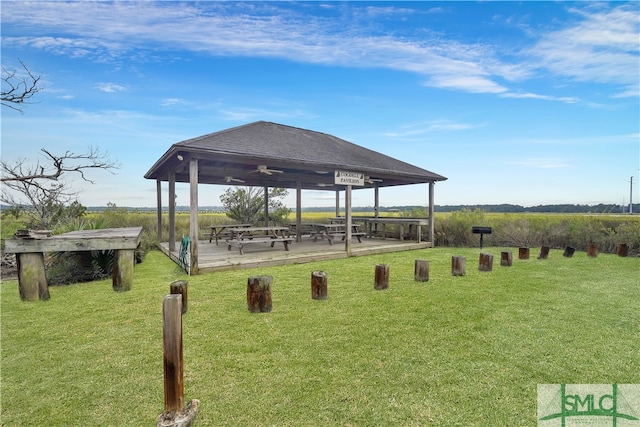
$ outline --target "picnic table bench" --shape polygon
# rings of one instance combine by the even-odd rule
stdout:
[[[209,237],[209,242],[210,244],[214,238],[217,246],[220,238],[224,236],[223,232],[227,228],[244,228],[251,227],[251,224],[225,224],[221,225],[216,225],[210,226],[211,230]],[[229,236],[231,235],[228,231],[225,236]]]
[[[329,244],[333,244],[333,239],[340,237],[342,241],[346,239],[346,232],[344,224],[330,223],[332,224],[313,224],[314,228],[311,235],[315,243],[319,237],[321,239],[327,238]],[[356,238],[361,244],[361,237],[367,234],[359,231],[357,224],[352,224],[352,231],[351,236]]]
[[[244,255],[243,249],[247,244],[262,243],[270,243],[273,248],[277,242],[282,242],[284,246],[285,251],[289,250],[288,245],[293,242],[294,238],[290,236],[284,236],[290,229],[287,227],[246,227],[242,228],[230,228],[231,237],[225,241],[230,251],[232,247],[237,247],[241,255]]]

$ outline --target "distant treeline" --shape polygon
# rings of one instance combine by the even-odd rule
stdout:
[[[521,213],[521,212],[544,213],[627,213],[629,210],[629,206],[623,206],[611,204],[586,205],[576,204],[565,204],[539,205],[528,207],[510,204],[501,204],[497,205],[435,205],[435,212],[448,212],[459,211],[465,209],[473,210],[478,209],[488,212]],[[640,213],[640,204],[633,204],[633,213]]]
[[[522,213],[526,212],[539,213],[627,213],[629,209],[628,205],[623,207],[619,205],[607,204],[590,205],[570,204],[541,205],[526,207],[520,205],[508,204],[499,204],[495,205],[481,204],[476,205],[435,205],[434,212],[452,212],[466,210],[474,210],[479,209],[485,212],[512,213]],[[417,209],[424,209],[424,206],[390,206],[379,208],[379,212],[408,212]],[[303,211],[314,212],[322,212],[333,211],[335,208],[327,207],[319,207],[315,208],[303,208]],[[353,207],[352,212],[369,212],[373,211],[373,207]],[[633,213],[640,213],[640,204],[633,204]]]
[[[581,204],[563,204],[539,205],[528,207],[512,204],[478,204],[476,205],[435,205],[435,212],[453,212],[465,210],[474,210],[479,209],[485,212],[510,213],[606,213],[629,213],[629,205],[622,206],[611,204],[583,205]],[[410,212],[414,210],[424,210],[426,206],[385,206],[379,208],[379,213],[392,212]],[[335,207],[306,207],[301,210],[305,212],[333,212]],[[136,212],[156,212],[156,207],[122,207],[126,210]],[[220,206],[202,206],[198,209],[202,212],[224,212],[224,208]],[[364,207],[352,207],[353,212],[373,212],[373,206],[366,206]],[[87,212],[99,212],[104,211],[107,207],[87,207]],[[189,212],[189,206],[176,206],[176,212]],[[640,213],[640,204],[633,204],[633,213]],[[8,206],[0,205],[0,211],[8,209]],[[168,210],[165,206],[163,210]]]

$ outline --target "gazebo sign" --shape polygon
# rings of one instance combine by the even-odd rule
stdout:
[[[335,184],[341,185],[364,186],[365,181],[364,174],[365,173],[347,171],[343,171],[335,170]]]

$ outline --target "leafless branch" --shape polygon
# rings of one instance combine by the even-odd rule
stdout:
[[[93,184],[94,182],[85,175],[85,171],[92,169],[99,169],[106,170],[113,174],[113,169],[117,169],[121,166],[117,162],[110,160],[107,153],[103,153],[97,148],[89,147],[88,152],[80,154],[68,151],[61,155],[55,155],[45,148],[41,149],[45,156],[46,160],[45,165],[38,161],[34,164],[29,164],[26,159],[19,159],[15,164],[11,164],[4,160],[0,161],[1,182],[27,182],[32,185],[42,189],[45,185],[40,181],[58,181],[64,173],[78,173],[83,180]]]
[[[26,72],[28,76],[22,77],[18,76],[18,70],[9,70],[2,66],[2,90],[0,94],[0,101],[1,105],[8,107],[21,113],[23,113],[21,106],[27,104],[30,99],[42,89],[38,85],[42,76],[35,76],[23,62],[19,60],[22,67]]]

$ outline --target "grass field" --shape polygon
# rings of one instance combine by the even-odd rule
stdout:
[[[199,399],[201,404],[196,426],[536,426],[537,383],[640,383],[640,258],[602,254],[589,259],[583,251],[565,259],[560,250],[552,250],[548,260],[520,260],[515,250],[513,267],[499,266],[500,248],[484,248],[495,256],[493,272],[477,271],[479,249],[439,248],[288,266],[226,272],[190,277],[183,276],[162,254],[153,250],[135,270],[133,291],[116,294],[108,281],[51,288],[51,301],[21,303],[15,280],[1,284],[1,413],[2,425],[129,426],[153,425],[163,409],[162,301],[174,279],[189,280],[188,311],[184,318],[185,399]],[[246,306],[246,283],[248,275],[273,275],[273,312],[250,314]],[[328,272],[329,300],[319,302],[310,298],[310,276],[315,269]],[[374,267],[381,262],[390,265],[390,288],[381,292],[374,289]],[[413,281],[414,259],[430,260],[430,282]],[[467,257],[467,276],[451,276],[451,255]]]

